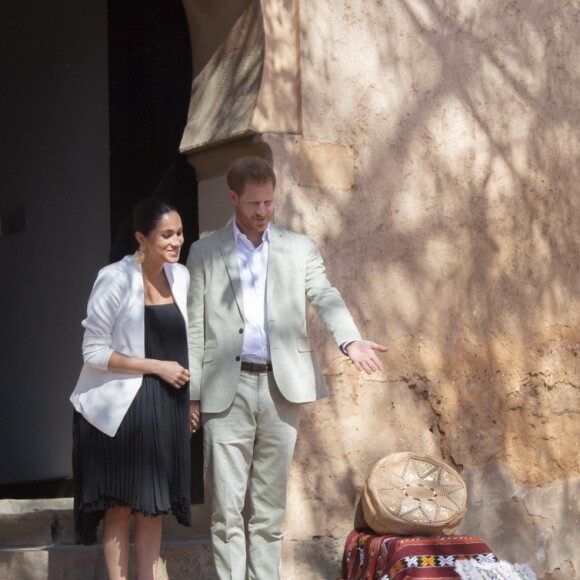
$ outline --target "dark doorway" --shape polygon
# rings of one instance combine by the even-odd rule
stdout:
[[[179,152],[179,145],[186,123],[190,97],[192,72],[191,48],[186,17],[181,0],[109,0],[108,9],[110,163],[111,261],[118,260],[131,251],[130,219],[131,209],[135,202],[145,197],[154,196],[172,203],[179,211],[184,227],[185,243],[179,261],[185,262],[191,243],[199,238],[197,191],[197,182],[194,170]],[[201,431],[191,439],[192,483],[192,503],[203,503],[202,437]]]
[[[191,48],[185,12],[180,0],[108,0],[108,11],[110,160],[111,262],[131,251],[128,226],[132,205],[142,197],[157,196],[177,206],[183,220],[186,242],[180,261],[185,261],[189,245],[198,238],[197,187],[195,172],[179,153],[178,148],[187,118],[192,76]]]
[[[172,202],[181,213],[185,229],[186,243],[182,257],[185,261],[189,244],[198,238],[197,189],[195,173],[178,151],[179,144],[186,122],[192,74],[191,50],[185,13],[180,0],[165,0],[159,3],[148,0],[108,0],[108,28],[110,159],[110,203],[111,237],[116,238],[134,203],[144,197],[155,195]],[[71,477],[0,485],[0,498],[38,498],[71,496],[74,486]],[[202,464],[200,459],[202,442],[200,435],[192,440],[193,465],[198,469],[192,483],[194,502],[203,497],[200,472]],[[64,94],[69,99],[57,104],[63,107],[78,103],[70,95],[71,87],[57,84],[51,91],[46,106],[54,104],[54,94]],[[102,100],[104,95],[86,90],[80,93],[84,98]],[[77,42],[77,36],[68,36],[64,45],[67,50]],[[97,35],[93,29],[84,41],[90,42]],[[61,117],[53,116],[46,122],[50,126]],[[56,140],[60,147],[69,142],[65,138]],[[84,60],[79,58],[79,70],[83,70]],[[101,134],[94,137],[98,140],[103,139]],[[84,296],[82,310],[87,305]],[[40,66],[48,66],[40,59]],[[42,72],[42,80],[48,74]]]

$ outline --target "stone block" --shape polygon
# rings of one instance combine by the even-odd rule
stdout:
[[[298,173],[298,183],[303,186],[335,188],[349,190],[353,187],[355,178],[354,157],[353,151],[348,147],[336,144],[306,143],[298,144],[294,151]]]
[[[5,514],[1,516],[0,535],[0,547],[5,548],[27,548],[48,547],[53,544],[53,531],[56,524],[53,512],[40,512],[42,513]]]
[[[0,551],[0,580],[47,580],[49,567],[48,563],[49,559],[47,550],[39,551]],[[67,575],[67,580],[75,580],[74,575]],[[82,580],[89,580],[90,577],[86,577]]]
[[[173,515],[163,515],[163,542],[172,542],[187,541],[209,539],[210,535],[210,510],[208,504],[192,505],[192,527],[186,527],[178,523]]]
[[[161,557],[161,561],[158,568],[157,580],[182,580],[197,578],[205,580],[212,580],[217,579],[212,554],[211,543],[208,539],[203,541],[187,542],[171,542],[162,544]]]

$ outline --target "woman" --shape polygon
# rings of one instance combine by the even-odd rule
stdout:
[[[89,299],[83,344],[84,365],[71,399],[75,408],[73,450],[73,466],[75,481],[75,528],[78,543],[90,544],[96,542],[96,528],[102,518],[104,555],[110,580],[128,578],[130,516],[135,513],[135,545],[139,580],[154,579],[160,550],[161,532],[161,514],[172,512],[181,524],[191,526],[189,436],[199,427],[200,417],[194,405],[190,410],[186,307],[189,273],[178,261],[184,240],[181,219],[175,208],[159,200],[145,198],[135,206],[133,217],[134,236],[139,245],[137,252],[101,269]]]

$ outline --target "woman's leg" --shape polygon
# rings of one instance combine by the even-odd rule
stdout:
[[[103,532],[103,547],[105,560],[109,577],[110,580],[125,580],[128,578],[129,556],[129,529],[131,513],[131,507],[120,506],[106,510],[104,517]]]
[[[155,580],[160,551],[161,536],[162,530],[162,520],[161,516],[148,516],[138,513],[135,516],[135,545],[137,560],[137,576],[139,580]]]

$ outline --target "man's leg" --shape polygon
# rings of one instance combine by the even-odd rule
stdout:
[[[248,579],[253,580],[277,580],[280,576],[280,566],[282,542],[282,527],[285,515],[287,482],[296,440],[300,416],[301,405],[289,402],[281,396],[271,373],[260,375],[258,391],[258,416],[254,454],[250,475],[250,519],[249,524]]]
[[[246,580],[246,542],[242,510],[244,504],[249,472],[252,460],[256,426],[255,420],[258,388],[258,376],[242,373],[233,405],[227,411],[217,414],[203,413],[206,488],[210,491],[212,504],[211,529],[214,559],[219,578],[223,580]]]

